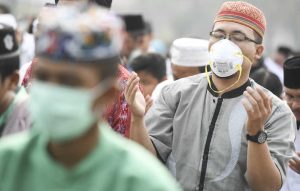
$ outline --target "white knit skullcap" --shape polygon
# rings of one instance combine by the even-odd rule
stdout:
[[[15,18],[12,14],[0,14],[0,23],[3,24],[4,24],[11,27],[15,30],[16,30],[17,26],[17,22]]]
[[[209,58],[208,47],[209,42],[206,40],[191,38],[179,38],[181,39],[176,39],[173,43],[171,49],[171,60],[172,64],[180,66],[195,67],[205,66],[208,62]]]

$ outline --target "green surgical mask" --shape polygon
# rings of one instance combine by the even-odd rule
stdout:
[[[106,80],[100,84],[93,90],[79,89],[67,87],[39,81],[34,81],[30,90],[31,99],[29,107],[34,125],[35,129],[44,134],[53,142],[66,142],[79,137],[86,133],[93,124],[97,122],[97,118],[92,110],[92,104],[96,96],[98,97],[103,95],[108,89],[110,87]],[[102,114],[98,113],[96,114],[99,116]]]

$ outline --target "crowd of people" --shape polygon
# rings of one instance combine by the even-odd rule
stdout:
[[[175,38],[169,49],[161,40],[155,38],[150,20],[146,20],[142,14],[118,14],[111,11],[113,0],[57,0],[44,4],[34,17],[28,18],[27,30],[21,30],[19,19],[11,6],[0,1],[0,191],[57,191],[61,190],[88,191],[213,191],[217,190],[232,191],[252,190],[257,191],[299,191],[300,184],[300,54],[285,46],[279,47],[273,58],[265,56],[264,39],[267,23],[264,13],[257,7],[245,1],[227,1],[222,4],[215,16],[208,40],[186,36]]]

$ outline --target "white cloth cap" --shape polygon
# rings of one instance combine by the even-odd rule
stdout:
[[[11,27],[15,30],[16,30],[17,26],[17,22],[14,16],[10,14],[0,14],[0,24],[2,24],[7,25]]]
[[[195,67],[206,66],[209,60],[209,55],[208,48],[209,42],[206,40],[191,38],[179,38],[181,39],[176,39],[173,43],[171,49],[171,60],[172,64],[180,66]]]

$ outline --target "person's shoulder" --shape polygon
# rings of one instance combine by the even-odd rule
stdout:
[[[30,142],[31,136],[29,130],[27,130],[19,133],[15,133],[15,134],[2,137],[1,136],[0,143],[0,154],[4,152],[17,152],[25,147],[26,147],[27,143]]]
[[[166,85],[163,89],[163,91],[170,91],[174,92],[188,90],[195,90],[202,82],[207,83],[205,74],[198,74],[196,75],[180,79],[177,80],[171,83]]]
[[[21,168],[19,167],[23,166],[26,166],[26,157],[24,153],[28,155],[26,156],[31,156],[31,153],[26,152],[28,147],[28,145],[30,138],[29,134],[26,132],[20,132],[22,133],[17,133],[12,135],[4,136],[0,138],[0,180],[3,181],[3,184],[0,183],[0,190],[4,189],[9,183],[17,173],[20,173]]]
[[[1,137],[0,142],[0,172],[3,165],[8,165],[12,160],[16,160],[23,154],[30,143],[32,138],[29,131],[22,131],[22,132],[7,136]]]
[[[184,86],[187,85],[196,85],[203,81],[204,80],[206,80],[206,75],[204,74],[198,74],[196,75],[184,78],[179,79],[173,82],[172,85]]]
[[[6,126],[3,132],[3,135],[13,134],[14,133],[22,131],[31,127],[31,123],[30,114],[28,108],[29,97],[26,92],[24,88],[23,88],[18,92],[16,100],[13,104],[15,104],[11,113],[6,122]]]
[[[107,128],[103,128],[104,132],[109,138],[109,143],[112,147],[116,155],[122,155],[122,164],[118,170],[118,176],[123,179],[130,181],[131,186],[132,190],[170,190],[175,191],[180,190],[178,185],[171,176],[164,166],[154,156],[139,145],[132,141],[124,138]]]
[[[131,159],[137,157],[145,157],[139,155],[148,155],[148,152],[146,151],[140,146],[134,142],[118,134],[111,129],[108,124],[104,123],[102,123],[100,129],[101,127],[101,132],[103,137],[110,146],[111,148],[115,150],[115,152],[119,154],[122,153],[125,158],[127,157]]]
[[[274,110],[281,113],[285,113],[290,115],[293,116],[293,113],[290,108],[285,101],[284,101],[278,97],[274,94],[272,92],[266,89],[266,91],[268,91],[270,96],[271,96],[272,100],[272,104],[273,110]]]

